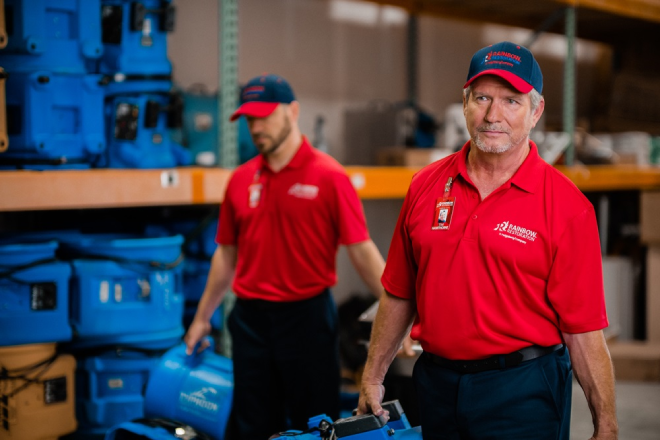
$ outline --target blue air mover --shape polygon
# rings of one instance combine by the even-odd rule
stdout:
[[[119,95],[109,98],[106,103],[106,112],[108,124],[108,141],[107,166],[114,168],[166,168],[191,164],[191,157],[189,151],[173,141],[170,132],[172,128],[180,126],[181,104],[176,95],[159,93],[145,93],[138,95]]]
[[[69,341],[73,337],[69,322],[69,282],[71,271],[69,264],[55,261],[55,251],[58,245],[55,241],[38,243],[20,243],[0,244],[0,346],[20,345],[32,343]]]
[[[23,71],[47,70],[58,73],[75,74],[95,73],[97,59],[102,55],[100,19],[100,0],[75,0],[63,1],[41,0],[5,0],[5,18],[7,25],[8,45],[0,51],[0,65],[10,72]]]
[[[163,340],[172,340],[182,337],[183,300],[180,263],[183,238],[179,236],[155,238],[109,235],[86,235],[61,237],[62,251],[72,260],[73,272],[71,290],[71,321],[74,331],[73,349],[82,347],[123,344],[148,348],[159,348],[150,344]]]
[[[142,77],[146,77],[171,74],[172,66],[167,57],[167,33],[174,29],[175,9],[170,0],[102,0],[102,39],[104,51],[99,63],[99,72],[110,74],[120,72],[127,75],[138,75]]]
[[[9,148],[0,157],[1,163],[20,164],[66,165],[78,163],[88,167],[106,148],[104,117],[104,94],[100,75],[63,75],[44,70],[27,73],[23,72],[10,72],[6,84]]]
[[[339,419],[335,422],[323,415],[310,418],[307,431],[299,431],[291,430],[280,434],[279,439],[314,440],[334,438],[348,440],[422,440],[421,427],[411,427],[399,402],[395,400],[383,403],[383,408],[389,411],[389,420],[377,417],[372,414],[366,414]]]
[[[176,440],[180,439],[195,440],[213,440],[212,438],[203,433],[197,431],[190,426],[177,421],[163,418],[144,418],[120,424],[112,428],[105,436],[105,440]]]
[[[144,391],[152,370],[157,366],[165,350],[145,350],[126,347],[117,347],[110,350],[90,350],[77,353],[78,365],[76,373],[76,414],[79,425],[77,432],[77,437],[88,438],[94,435],[105,434],[112,426],[144,416]]]
[[[230,360],[213,352],[210,348],[190,356],[185,354],[185,345],[181,344],[167,352],[162,358],[160,363],[152,372],[147,386],[145,398],[145,413],[148,418],[161,417],[176,420],[191,426],[196,430],[204,433],[216,440],[223,440],[233,400],[233,368]]]

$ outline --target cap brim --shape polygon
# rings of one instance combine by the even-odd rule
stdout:
[[[500,77],[504,79],[508,82],[517,90],[522,93],[529,93],[534,87],[516,75],[510,72],[505,70],[495,69],[490,69],[481,72],[476,75],[466,82],[463,88],[467,87],[478,78],[485,75],[495,75]]]
[[[249,102],[245,103],[238,108],[230,117],[230,121],[234,121],[241,116],[249,116],[253,117],[262,118],[268,116],[275,110],[279,103],[263,102],[258,102]]]

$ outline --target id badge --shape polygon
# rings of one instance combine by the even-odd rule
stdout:
[[[250,208],[255,208],[259,205],[261,197],[262,189],[262,183],[252,183],[248,188],[249,198],[248,203]]]
[[[454,208],[455,202],[455,197],[451,196],[447,197],[440,197],[436,200],[434,218],[432,226],[432,230],[448,230],[450,226]]]

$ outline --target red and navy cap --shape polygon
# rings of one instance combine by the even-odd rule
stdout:
[[[242,88],[240,98],[241,105],[230,117],[231,122],[244,115],[260,118],[266,117],[271,114],[280,103],[288,104],[296,100],[293,91],[287,81],[279,75],[267,74],[253,78]]]
[[[543,84],[543,79],[540,67],[531,52],[526,47],[505,41],[481,49],[474,54],[471,61],[466,83],[463,88],[467,87],[477,78],[484,75],[497,75],[509,82],[518,92],[527,93],[533,89],[542,94]]]

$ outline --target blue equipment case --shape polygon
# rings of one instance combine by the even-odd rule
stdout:
[[[91,235],[73,235],[61,237],[62,249],[72,261],[73,271],[71,290],[71,324],[75,333],[71,348],[76,349],[92,346],[115,345],[128,345],[146,348],[162,348],[162,342],[175,340],[183,335],[183,299],[180,261],[183,238],[179,236],[151,238],[105,234]]]
[[[231,360],[215,353],[210,347],[200,353],[195,352],[189,357],[185,352],[185,343],[171,349],[162,357],[161,362],[153,371],[146,389],[145,402],[145,413],[147,417],[161,417],[178,421],[186,424],[216,440],[223,440],[233,402],[233,366]]]
[[[293,430],[281,433],[279,439],[314,440],[334,438],[348,440],[422,440],[421,427],[412,428],[398,400],[382,403],[383,408],[389,411],[389,420],[386,421],[371,414],[358,415],[340,419],[333,423],[331,419],[324,415],[317,416],[309,419],[307,431],[297,431]]]
[[[152,370],[157,366],[165,350],[146,350],[123,347],[117,347],[111,350],[93,350],[76,354],[78,365],[76,373],[76,412],[79,425],[76,435],[83,438],[106,433],[109,429],[118,424],[139,418],[144,417],[144,391]]]
[[[71,340],[72,332],[69,322],[69,282],[71,271],[69,264],[55,260],[55,251],[58,245],[55,241],[36,243],[23,243],[19,242],[14,243],[0,244],[0,346],[7,346],[51,342],[63,342]]]
[[[98,68],[100,73],[113,74],[119,72],[129,75],[138,75],[146,77],[156,75],[170,75],[172,70],[171,64],[167,57],[167,32],[174,30],[175,9],[170,0],[102,0],[102,38],[104,50]]]
[[[77,74],[93,73],[96,68],[96,61],[102,54],[100,18],[101,9],[99,0],[74,0],[64,1],[42,0],[4,0],[8,33],[8,45],[0,51],[0,64],[8,71],[14,72],[21,71],[49,70],[56,73]]]
[[[7,81],[7,106],[9,147],[0,157],[4,164],[35,164],[39,165],[78,164],[87,168],[106,149],[106,142],[104,120],[104,93],[100,75],[64,75],[42,70],[31,72],[10,72]]]
[[[116,95],[111,97],[106,101],[107,137],[109,141],[107,158],[107,166],[113,168],[166,168],[192,164],[192,159],[189,151],[174,141],[171,136],[171,129],[180,125],[181,104],[175,95],[167,93],[145,93],[137,95]]]
[[[123,423],[114,427],[105,435],[105,440],[133,440],[137,439],[146,440],[175,440],[179,439],[196,440],[213,440],[209,436],[196,430],[188,425],[172,420],[161,418],[145,418]]]

